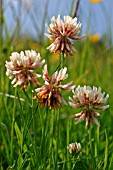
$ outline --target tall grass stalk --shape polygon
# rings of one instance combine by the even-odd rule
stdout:
[[[50,128],[50,147],[49,145],[50,149],[50,153],[49,151],[50,157],[49,165],[51,169],[52,166],[53,168],[54,162],[54,155],[53,157],[54,153],[53,144],[54,136],[53,138],[54,134],[54,120],[55,110],[52,109],[50,112],[50,126],[49,124]]]
[[[61,70],[64,66],[64,53],[62,51],[61,60]]]
[[[89,44],[87,40],[86,42],[83,49],[81,57],[80,67],[79,72],[79,77],[81,77],[84,73],[85,68],[87,59],[87,55],[88,51],[87,51]]]
[[[105,170],[107,166],[108,158],[108,140],[107,131],[105,129],[105,136],[106,140],[105,151],[104,164],[104,168],[103,169]]]
[[[42,21],[42,25],[40,37],[40,42],[42,45],[44,38],[44,33],[45,27],[45,23],[47,16],[48,12],[49,0],[46,0],[44,10],[44,15]]]
[[[12,163],[14,159],[14,126],[15,120],[16,106],[16,101],[17,89],[15,89],[15,96],[13,110],[12,115],[12,119],[11,132],[11,138],[10,149],[11,153],[9,154],[11,154],[10,158]]]
[[[33,95],[32,97],[32,105],[31,109],[32,115],[33,129],[34,136],[33,134],[34,138],[33,136],[33,142],[35,157],[35,165],[37,166],[38,165],[37,161],[38,157],[37,148],[37,139],[36,141],[37,137],[37,132],[36,134],[37,130],[35,118],[35,114],[37,110],[37,108],[35,112],[34,110],[34,104]]]
[[[42,164],[44,169],[46,168],[46,160],[47,162],[46,158],[47,154],[46,156],[47,152],[46,154],[47,150],[46,152],[44,151],[48,149],[46,145],[47,145],[47,141],[48,135],[47,137],[48,133],[48,126],[47,128],[48,122],[48,107],[46,107],[45,110],[43,117],[41,114],[42,120],[43,121],[42,124],[43,124],[42,127],[41,141],[40,145],[41,151],[41,156],[43,157],[42,161],[43,160]]]
[[[55,157],[55,169],[57,170],[58,168],[58,155],[59,141],[59,127],[60,115],[60,111],[62,110],[58,109],[58,111],[56,113],[56,144]]]
[[[94,155],[95,159],[97,159],[99,151],[99,131],[100,127],[98,125],[97,128],[95,131],[95,141],[94,148],[95,146]]]
[[[68,119],[67,124],[67,147],[69,145],[70,141],[70,123]],[[71,167],[70,166],[70,162],[67,162],[67,168],[70,169]],[[69,160],[69,154],[67,149],[67,160]]]

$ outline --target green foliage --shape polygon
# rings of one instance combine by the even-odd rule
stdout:
[[[0,119],[0,129],[1,133],[0,140],[0,165],[1,169],[71,169],[71,168],[76,169],[112,169],[113,165],[112,160],[113,162],[112,146],[113,148],[112,117],[113,119],[112,112],[113,107],[112,104],[113,98],[111,94],[109,100],[110,108],[105,111],[101,114],[100,121],[100,128],[93,124],[91,131],[85,128],[85,122],[75,125],[73,120],[69,117],[72,115],[77,112],[77,111],[69,106],[64,106],[58,111],[47,110],[38,108],[38,104],[36,100],[32,101],[32,92],[28,87],[28,91],[23,93],[18,87],[16,91],[11,85],[9,81],[5,74],[5,62],[3,59],[1,68],[2,73],[1,80],[2,83],[0,91],[4,93],[0,97],[0,101],[1,103],[0,108],[1,112]],[[64,59],[64,63],[68,68],[68,73],[69,75],[68,80],[73,80],[75,84],[97,86],[101,86],[107,93],[112,94],[112,69],[113,61],[112,54],[112,48],[108,52],[104,45],[105,44],[92,44],[86,40],[82,42],[75,44],[76,48],[78,49],[78,53],[72,57],[68,57]],[[80,154],[74,157],[70,156],[67,150],[67,145],[70,143],[76,141],[80,142],[82,146],[82,150]],[[46,50],[42,47],[38,49],[39,53],[43,49],[43,58],[49,61],[49,71],[51,75],[54,71],[56,66],[58,65],[59,61],[56,61],[51,64],[51,57],[54,57],[54,55],[47,54]],[[71,92],[67,93],[63,93],[64,98],[68,101],[68,95],[72,96]],[[5,96],[7,94],[16,96],[15,97]],[[19,99],[23,98],[24,100]],[[46,43],[44,46],[48,44]],[[8,55],[7,58],[8,61]]]

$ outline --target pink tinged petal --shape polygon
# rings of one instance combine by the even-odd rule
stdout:
[[[45,85],[49,85],[50,83],[47,81],[45,81]]]
[[[86,104],[74,103],[76,102],[72,103],[74,102],[69,102],[69,105],[73,107],[74,108],[79,108],[84,106]]]
[[[35,68],[39,68],[45,63],[45,59],[40,62],[40,59],[37,58],[36,61],[34,61],[31,67]]]
[[[77,150],[78,152],[81,151],[82,148],[80,143],[75,142],[76,144]]]
[[[74,52],[78,52],[77,51],[74,47],[75,46],[71,46],[71,50]]]
[[[80,118],[76,118],[77,122],[74,124],[77,124],[84,120],[85,116],[85,113],[83,113]]]
[[[52,91],[50,91],[48,98],[50,101],[52,96]]]
[[[28,75],[28,80],[32,80],[33,79],[29,76]]]
[[[19,53],[15,52],[13,52],[10,57],[10,60],[14,62],[12,63],[15,63],[17,59],[18,57],[19,59]]]
[[[54,50],[54,43],[51,44],[51,45],[46,48],[50,50],[53,48]]]
[[[63,101],[63,98],[59,95],[57,98],[58,101],[61,105]]]
[[[109,105],[105,105],[107,106],[103,106],[102,109],[103,110],[107,109],[108,107],[109,109]]]
[[[86,126],[88,126],[89,122],[90,122],[89,117],[90,116],[86,117]]]
[[[15,67],[14,66],[12,62],[10,62],[6,61],[6,65],[5,63],[6,68],[10,70],[14,70]]]
[[[81,96],[78,92],[78,95],[73,95],[73,98],[79,102],[80,103],[85,105],[85,100],[82,95]]]
[[[70,51],[70,47],[68,42],[65,44],[68,51]]]
[[[93,106],[95,109],[100,110],[104,110],[110,107],[108,106],[110,105],[105,105],[107,106],[98,107],[100,106]]]
[[[76,114],[70,117],[73,118],[78,118],[82,116],[83,111],[81,111],[81,112]]]
[[[95,99],[94,103],[103,103],[103,99],[105,92],[104,94],[100,93],[101,94],[97,94],[98,96],[96,100]]]
[[[51,35],[46,33],[43,35],[47,36],[50,40],[57,38],[56,37],[55,35]]]
[[[38,77],[42,77],[41,76],[40,74],[36,74],[37,79]]]
[[[61,51],[65,50],[64,49],[64,42],[62,42],[61,47]]]
[[[80,40],[85,37],[87,36],[85,35],[81,36],[71,38],[74,40]]]
[[[57,82],[59,82],[66,79],[68,76],[68,74],[66,74],[67,70],[67,68],[65,67],[59,71],[57,78]]]
[[[20,79],[22,80],[18,80],[17,83],[12,87],[17,87],[17,86],[22,84],[24,81],[25,80]]]
[[[44,67],[43,74],[43,79],[48,82],[52,81],[51,80],[51,77],[50,79],[47,68],[47,63]]]
[[[67,24],[68,22],[68,16],[64,16],[64,23]]]
[[[75,102],[69,95],[69,100],[74,103]]]
[[[77,17],[73,18],[73,19],[71,23],[72,25],[76,26],[77,24]]]
[[[69,91],[73,89],[74,88],[76,87],[74,86],[69,86],[74,82],[72,81],[64,85],[59,85],[58,88],[60,88],[64,90],[69,90]]]
[[[37,92],[40,92],[41,88],[38,88],[34,90]]]
[[[70,28],[70,32],[69,30],[67,34],[68,36],[68,37],[72,38],[75,37],[79,30],[78,31],[77,27],[75,27],[71,29]]]
[[[92,116],[92,120],[97,126],[101,126],[100,125],[98,121],[95,117]]]
[[[54,22],[56,23],[56,20],[54,15],[51,19],[51,22],[55,23]]]
[[[52,76],[52,82],[57,83],[57,81],[58,71],[56,71]]]
[[[61,30],[62,30],[63,24],[62,20],[61,19],[59,14],[57,20],[58,29]]]
[[[97,112],[94,112],[94,116],[99,116],[101,115]]]
[[[108,93],[104,99],[103,99],[102,103],[106,103],[109,97]]]
[[[66,105],[68,105],[66,101],[65,102],[64,98],[62,98],[63,103]]]
[[[70,103],[68,104],[74,108],[79,108],[75,106],[77,105],[73,102],[68,102]]]
[[[45,26],[48,30],[48,32],[50,32],[49,29],[50,29],[47,23],[46,22]]]
[[[14,71],[12,72],[14,76],[15,75],[18,74],[22,72],[21,70],[17,70],[19,71]]]
[[[56,52],[59,48],[60,44],[56,42],[52,43],[49,47],[46,48],[50,50],[50,52]]]
[[[65,25],[63,24],[62,28],[63,30],[62,35],[65,36],[66,34],[65,29]]]
[[[62,96],[59,95],[57,99],[61,105],[63,103],[65,105],[67,105],[67,103]]]
[[[13,72],[12,71],[7,69],[6,74],[8,77],[9,75],[9,79],[15,78],[14,77]]]
[[[20,53],[20,57],[23,58],[24,56],[24,52],[22,50]]]
[[[37,66],[37,68],[43,67],[41,66],[45,63],[45,59],[41,61]]]
[[[11,83],[12,84],[14,84],[16,82],[16,78],[15,77]]]

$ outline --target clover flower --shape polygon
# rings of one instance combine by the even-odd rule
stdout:
[[[60,83],[68,77],[68,74],[66,74],[67,70],[67,68],[66,67],[62,68],[59,72],[57,70],[52,76],[52,78],[50,78],[48,74],[47,65],[44,66],[43,75],[43,79],[45,80],[45,84],[40,88],[35,89],[36,92],[38,92],[37,95],[39,102],[40,106],[42,107],[46,106],[50,108],[51,109],[58,109],[61,105],[62,107],[62,103],[67,104],[63,98],[59,89],[64,90],[70,91],[71,90],[75,87],[73,86],[69,86],[73,83],[71,82],[70,82],[66,84],[63,85]]]
[[[74,143],[72,143],[67,146],[67,148],[70,154],[75,155],[79,152],[81,151],[81,144],[76,142]]]
[[[51,50],[50,51],[50,52],[54,52],[54,53],[58,52],[61,53],[59,54],[64,53],[64,56],[68,55],[72,55],[74,51],[76,51],[74,47],[73,46],[72,41],[71,43],[70,39],[77,40],[79,40],[83,37],[79,36],[75,36],[78,34],[79,34],[82,24],[79,21],[77,24],[77,20],[76,16],[73,20],[73,18],[69,16],[64,16],[64,23],[60,17],[60,15],[59,14],[56,20],[54,16],[51,18],[51,22],[49,26],[46,24],[47,29],[50,34],[45,34],[49,39],[54,41],[47,49]]]
[[[14,87],[21,86],[22,89],[27,87],[30,81],[35,87],[36,84],[40,84],[37,79],[37,78],[41,76],[33,71],[39,68],[44,64],[45,60],[41,61],[41,57],[39,53],[37,54],[35,51],[31,50],[26,50],[25,52],[21,51],[20,53],[14,52],[11,54],[10,59],[12,61],[6,61],[6,65],[5,65],[7,69],[6,74],[13,81],[10,83],[14,84]]]
[[[79,113],[78,113],[73,116],[71,116],[77,120],[76,124],[77,123],[78,123],[84,120],[85,116],[86,118],[86,125],[87,127],[89,123],[91,126],[92,121],[97,125],[99,125],[99,123],[97,119],[96,118],[97,116],[101,116],[100,115],[97,111],[94,110],[104,110],[108,108],[109,106],[110,105],[105,105],[104,107],[104,105],[107,101],[109,97],[108,93],[105,97],[105,92],[103,92],[102,94],[100,86],[99,88],[98,88],[94,86],[93,87],[92,89],[90,86],[86,86],[82,87],[78,86],[75,90],[71,91],[73,92],[73,100],[70,96],[69,98],[70,102],[69,101],[70,106],[72,106],[74,108],[83,108],[83,110]]]

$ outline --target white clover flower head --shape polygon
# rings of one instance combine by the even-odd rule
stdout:
[[[71,155],[75,155],[79,152],[80,152],[82,148],[80,143],[74,142],[76,143],[72,143],[67,146],[67,148],[69,152]]]
[[[47,68],[47,65],[44,66],[43,74],[43,78],[45,82],[45,84],[40,88],[35,89],[36,93],[37,91],[37,95],[39,102],[40,106],[42,107],[46,106],[50,108],[51,109],[57,109],[61,106],[62,106],[63,102],[65,104],[67,104],[65,100],[63,98],[59,89],[65,90],[68,91],[72,90],[75,86],[71,86],[72,82],[70,82],[66,84],[63,85],[60,83],[68,77],[68,74],[66,74],[67,70],[67,68],[65,67],[60,70],[61,71],[56,71],[52,76],[52,78],[49,76]]]
[[[77,17],[73,18],[69,16],[64,16],[64,22],[60,17],[60,15],[57,15],[59,16],[55,19],[54,15],[51,19],[51,22],[49,26],[46,23],[46,26],[48,30],[49,34],[45,34],[49,39],[55,41],[46,49],[49,49],[51,53],[52,52],[56,53],[57,52],[61,54],[62,53],[64,53],[65,57],[67,55],[72,55],[76,50],[73,46],[73,45],[70,40],[70,39],[75,40],[79,40],[83,38],[85,36],[77,36],[80,32],[80,30],[82,25],[79,21],[77,24]]]
[[[104,110],[108,108],[110,106],[108,105],[104,105],[107,101],[109,97],[108,93],[105,97],[105,92],[101,92],[101,88],[100,87],[98,88],[94,86],[93,87],[92,89],[90,86],[86,86],[80,87],[80,85],[74,90],[72,90],[73,94],[73,100],[70,96],[69,99],[70,100],[69,105],[72,106],[74,108],[82,108],[83,106],[83,110],[79,113],[78,113],[73,116],[71,116],[77,120],[76,124],[77,123],[78,123],[84,120],[85,116],[86,118],[86,127],[87,125],[92,123],[92,120],[95,124],[99,125],[99,123],[97,119],[95,118],[98,116],[100,116],[100,114],[94,110]]]
[[[12,53],[10,57],[10,61],[6,61],[6,64],[5,64],[7,71],[6,70],[6,75],[9,76],[10,79],[12,79],[12,82],[10,83],[14,84],[14,87],[21,86],[22,89],[27,87],[30,81],[35,87],[37,85],[35,84],[40,84],[37,79],[37,78],[42,76],[33,71],[41,67],[45,62],[45,60],[42,60],[41,62],[41,57],[39,53],[37,54],[35,51],[31,50],[25,50],[25,52],[21,51],[20,53],[14,52]]]

